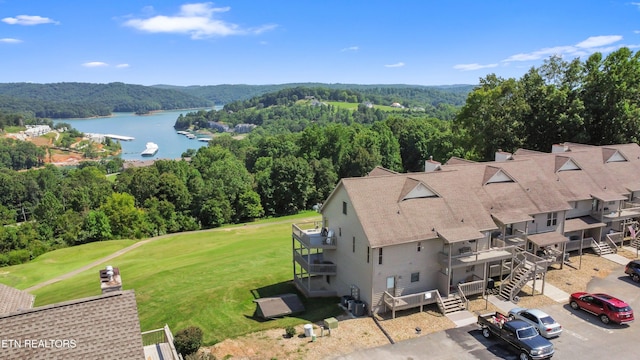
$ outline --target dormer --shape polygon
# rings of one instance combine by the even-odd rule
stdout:
[[[570,157],[562,156],[556,156],[555,161],[555,165],[554,172],[570,171],[575,170],[582,170],[580,166],[572,159]]]
[[[423,198],[439,198],[440,195],[424,183],[421,181],[411,178],[407,178],[404,186],[399,198],[399,202],[412,199]]]
[[[502,169],[497,167],[491,166],[487,166],[485,169],[485,173],[483,179],[483,185],[494,183],[517,182]]]
[[[619,150],[611,148],[604,148],[602,149],[603,159],[604,164],[605,163],[618,162],[625,162],[629,160],[619,151]]]

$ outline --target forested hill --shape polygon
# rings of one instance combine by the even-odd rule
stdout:
[[[176,90],[212,101],[218,105],[228,104],[232,102],[252,99],[267,94],[290,88],[324,88],[332,90],[352,90],[357,91],[367,96],[385,98],[385,101],[398,102],[408,102],[422,106],[429,104],[435,106],[444,103],[459,107],[464,104],[467,96],[473,89],[475,85],[462,85],[428,86],[397,84],[389,85],[328,84],[320,83],[290,83],[275,85],[222,85],[200,86],[188,86],[154,85],[153,87]]]
[[[21,113],[43,118],[63,118],[105,116],[115,112],[136,112],[143,113],[156,110],[166,110],[190,108],[199,108],[214,105],[211,101],[179,91],[146,86],[120,83],[99,84],[70,82],[64,83],[37,84],[33,83],[0,83],[0,110],[9,113]]]

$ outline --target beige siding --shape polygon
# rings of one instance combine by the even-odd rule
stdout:
[[[564,211],[556,212],[556,224],[554,225],[547,226],[547,213],[533,215],[534,221],[529,223],[528,228],[528,233],[533,234],[542,233],[552,231],[557,231],[561,225],[564,221]]]
[[[567,214],[567,218],[573,218],[590,215],[592,206],[592,201],[590,200],[581,200],[583,201],[578,201],[573,204],[574,208],[568,211]]]
[[[360,298],[370,307],[371,301],[371,278],[373,259],[373,254],[367,264],[367,249],[368,243],[354,210],[342,186],[337,191],[328,203],[323,207],[323,212],[325,223],[329,228],[333,230],[337,238],[337,250],[324,251],[324,258],[337,264],[337,275],[331,277],[329,287],[337,292],[339,296],[351,294],[351,287],[356,285],[360,290]],[[343,202],[347,203],[347,215],[343,214]],[[353,240],[355,236],[355,253],[353,249]]]
[[[438,254],[442,249],[442,244],[441,240],[420,241],[422,248],[420,252],[417,251],[417,242],[413,242],[405,244],[385,247],[383,249],[383,260],[382,265],[378,264],[379,249],[374,249],[373,266],[373,282],[372,311],[384,311],[382,303],[382,295],[387,289],[387,277],[395,277],[395,283],[396,287],[395,296],[405,295],[423,291],[432,290],[438,288],[438,273],[440,269],[438,262]],[[411,273],[419,272],[419,281],[411,283]]]

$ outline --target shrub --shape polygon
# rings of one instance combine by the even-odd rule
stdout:
[[[289,326],[285,328],[285,332],[287,337],[290,338],[294,337],[296,335],[296,331],[294,327],[293,326]]]
[[[203,331],[198,327],[192,326],[181,330],[176,333],[174,337],[174,344],[177,351],[184,356],[186,356],[195,353],[200,347],[202,341],[203,335]]]

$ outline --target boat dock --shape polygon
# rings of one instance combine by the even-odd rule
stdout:
[[[104,136],[112,139],[124,141],[132,141],[136,139],[133,137],[120,135],[110,134],[105,134]]]
[[[88,133],[85,133],[85,137],[87,137],[92,140],[101,142],[106,138],[110,138],[115,140],[124,141],[132,141],[136,138],[129,136],[118,135],[112,134]]]

